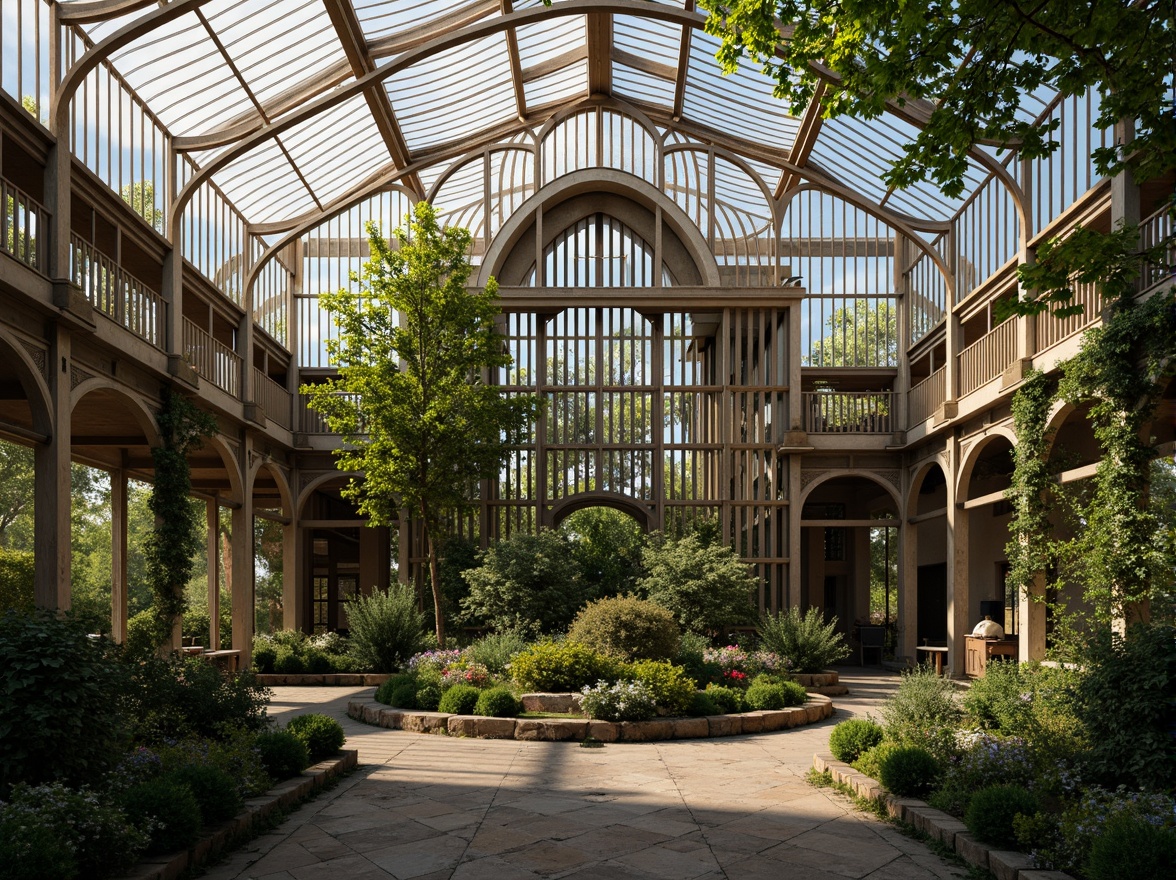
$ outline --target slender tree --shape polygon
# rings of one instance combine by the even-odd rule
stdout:
[[[339,339],[328,342],[328,353],[340,372],[339,378],[301,389],[346,444],[337,451],[339,469],[364,473],[363,479],[352,480],[343,491],[375,525],[401,526],[398,512],[405,508],[423,529],[434,602],[437,640],[445,645],[445,626],[439,560],[449,517],[471,507],[480,480],[497,478],[511,447],[519,445],[540,410],[541,400],[533,395],[505,395],[485,379],[512,363],[502,335],[497,331],[497,284],[492,280],[483,291],[466,289],[472,269],[467,257],[471,236],[466,229],[440,227],[433,207],[421,202],[395,235],[399,247],[386,242],[374,225],[368,226],[372,259],[365,265],[359,292],[343,291],[322,298],[339,329]]]

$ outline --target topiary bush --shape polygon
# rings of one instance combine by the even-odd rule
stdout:
[[[851,719],[837,724],[830,733],[829,742],[830,752],[839,760],[851,764],[867,751],[882,742],[884,734],[881,726],[869,719]]]
[[[309,755],[306,745],[300,738],[285,729],[259,733],[255,739],[255,744],[267,773],[274,781],[280,781],[297,775],[310,764]]]
[[[618,677],[619,665],[615,660],[586,646],[572,642],[543,641],[536,644],[514,657],[511,664],[511,672],[514,679],[525,692],[564,692],[575,691],[602,679],[614,680]]]
[[[414,675],[402,673],[392,675],[377,688],[375,695],[375,700],[388,705],[399,705],[392,702],[392,696],[395,691],[406,686],[411,687],[414,694],[416,686],[416,679]]]
[[[822,610],[812,606],[803,616],[797,606],[776,615],[767,614],[760,616],[757,628],[763,648],[784,657],[792,671],[802,673],[819,673],[830,665],[850,655],[850,649],[843,635],[836,631],[837,617],[826,622]]]
[[[417,595],[413,588],[404,584],[394,584],[386,591],[375,590],[372,594],[351,600],[346,604],[352,653],[360,667],[377,673],[391,673],[424,646],[425,615],[419,610]]]
[[[455,684],[444,691],[438,705],[438,711],[451,714],[469,715],[474,713],[474,709],[481,694],[481,690],[471,685]]]
[[[894,742],[883,740],[882,742],[868,749],[859,756],[853,765],[860,773],[873,779],[878,780],[881,774],[881,763],[892,751],[900,746]]]
[[[413,698],[414,707],[405,706],[401,708],[414,708],[424,711],[437,711],[443,692],[440,684],[430,681],[418,683]]]
[[[242,802],[234,781],[222,770],[214,766],[195,764],[190,764],[173,770],[168,776],[173,780],[188,787],[195,798],[200,809],[201,818],[204,824],[211,824],[232,818],[241,810]]]
[[[1119,815],[1108,820],[1102,833],[1094,839],[1085,873],[1090,880],[1167,880],[1172,877],[1173,867],[1176,863],[1176,831],[1173,827],[1154,824],[1130,815]]]
[[[919,797],[934,788],[939,775],[939,763],[931,752],[918,746],[896,746],[885,755],[879,765],[879,781],[892,793],[901,797]]]
[[[663,661],[645,660],[631,663],[626,670],[626,678],[643,683],[653,696],[659,713],[674,716],[685,715],[697,690],[695,683],[682,668]]]
[[[678,651],[681,639],[680,629],[672,614],[666,609],[652,602],[632,596],[599,599],[590,603],[580,610],[567,632],[568,641],[585,645],[597,651],[629,661],[637,659],[671,660]]]
[[[342,727],[338,722],[326,715],[314,713],[293,717],[288,723],[286,729],[305,743],[312,760],[336,754],[342,747],[345,741],[345,735]]]
[[[946,763],[957,753],[956,731],[961,714],[954,686],[949,679],[939,676],[927,665],[903,673],[897,691],[882,705],[881,714],[887,738],[900,744],[918,746],[929,751],[941,762]]]
[[[746,706],[744,689],[712,684],[707,686],[704,693],[713,701],[723,714],[734,714],[743,712]]]
[[[1034,816],[1041,808],[1036,796],[1024,787],[1015,785],[999,785],[981,789],[973,794],[964,816],[964,821],[970,831],[981,841],[1006,849],[1014,847],[1017,841],[1014,825],[1016,815]]]
[[[134,786],[123,793],[121,801],[129,819],[138,826],[150,828],[150,843],[147,849],[148,853],[167,853],[186,848],[192,844],[199,835],[201,824],[201,814],[199,805],[190,788],[174,779],[164,777],[147,781]]]
[[[73,783],[95,781],[118,760],[127,742],[128,724],[119,695],[127,690],[123,669],[115,659],[109,642],[89,639],[84,627],[71,618],[40,610],[29,615],[11,611],[0,617],[0,799],[11,785],[20,782],[37,783],[55,780]]]
[[[768,676],[760,676],[748,687],[745,697],[747,705],[754,710],[776,710],[803,704],[808,697],[804,687],[794,682],[775,680]]]
[[[520,703],[511,690],[504,686],[499,686],[480,691],[477,702],[474,708],[474,714],[491,717],[514,717],[518,715],[521,708]]]
[[[697,717],[724,714],[712,697],[704,691],[695,691],[691,699],[691,702],[686,714],[691,717]]]
[[[273,671],[278,674],[289,675],[299,675],[307,672],[307,667],[303,656],[290,647],[284,646],[277,649],[273,665]]]
[[[260,674],[271,674],[275,672],[275,665],[278,655],[278,650],[274,645],[267,643],[257,644],[255,639],[255,646],[252,652],[252,664],[255,671]]]

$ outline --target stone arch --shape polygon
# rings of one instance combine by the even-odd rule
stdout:
[[[256,485],[259,474],[264,469],[270,474],[276,486],[281,503],[281,508],[284,515],[293,517],[294,509],[294,501],[288,479],[283,469],[263,457],[258,457],[253,463],[249,470],[248,481],[249,490],[252,495]]]
[[[906,495],[906,510],[908,517],[918,514],[919,496],[925,479],[934,467],[938,467],[945,479],[950,472],[950,468],[945,455],[937,453],[937,455],[920,464],[911,475]]]
[[[527,239],[526,233],[534,231],[537,217],[540,212],[546,213],[583,196],[588,196],[579,215],[556,223],[544,223],[542,247],[546,247],[556,236],[573,223],[590,213],[589,204],[602,195],[616,196],[655,218],[659,215],[667,230],[673,232],[704,286],[717,287],[720,283],[718,267],[702,234],[681,208],[655,187],[634,175],[609,169],[588,169],[572,172],[545,186],[523,204],[497,234],[484,259],[477,283],[479,287],[485,286],[491,276],[498,277],[509,271],[508,265],[518,246]]]
[[[549,510],[549,522],[554,529],[569,515],[579,510],[594,507],[605,507],[613,509],[630,516],[647,532],[654,527],[654,514],[649,505],[638,502],[627,496],[616,493],[600,492],[586,492],[564,498]]]
[[[235,502],[241,502],[244,496],[239,466],[234,453],[222,436],[218,433],[204,439],[203,444],[204,448],[214,451],[223,463],[229,487],[229,493],[226,499]]]
[[[956,480],[955,498],[962,500],[967,500],[969,493],[969,486],[973,472],[984,451],[990,447],[996,440],[1001,439],[1006,440],[1011,447],[1015,448],[1017,440],[1015,433],[1010,428],[1003,426],[990,428],[985,436],[978,439],[965,452],[959,468]]]
[[[46,437],[51,437],[54,429],[52,414],[51,394],[42,372],[44,365],[38,366],[30,352],[5,330],[0,329],[0,358],[12,369],[24,392],[30,411],[31,430]],[[43,354],[46,359],[49,355]]]
[[[103,377],[89,377],[80,382],[72,389],[70,398],[71,412],[76,414],[80,403],[89,395],[100,392],[106,392],[125,404],[150,447],[159,446],[162,442],[156,420],[156,415],[142,398],[135,394],[128,392],[125,387]]]
[[[800,509],[818,487],[835,479],[848,478],[859,478],[875,484],[882,488],[894,503],[896,515],[901,516],[903,509],[901,494],[896,487],[873,472],[853,469],[839,469],[822,474],[803,489],[799,501]]]
[[[364,476],[359,472],[336,471],[321,474],[308,482],[298,493],[294,509],[296,519],[300,520],[303,516],[306,503],[319,487],[336,480],[345,480]]]

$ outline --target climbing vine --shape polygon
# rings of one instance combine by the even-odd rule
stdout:
[[[187,455],[202,445],[203,439],[215,433],[216,425],[212,417],[198,408],[187,398],[165,387],[161,409],[157,417],[162,443],[152,450],[155,478],[150,507],[155,516],[155,526],[146,548],[149,575],[154,597],[155,644],[162,644],[168,637],[174,622],[185,611],[184,589],[191,575],[193,557],[201,546],[198,517],[190,501],[191,475]]]
[[[1096,619],[1103,624],[1128,615],[1133,605],[1151,599],[1155,574],[1162,565],[1162,542],[1157,542],[1158,517],[1149,503],[1150,468],[1156,454],[1145,433],[1176,357],[1176,290],[1159,291],[1142,301],[1137,299],[1136,279],[1141,260],[1163,266],[1163,252],[1138,253],[1138,230],[1127,225],[1107,235],[1079,228],[1066,239],[1051,241],[1038,252],[1037,264],[1020,268],[1022,283],[1039,291],[1043,299],[1057,301],[1060,291],[1078,283],[1098,283],[1106,311],[1104,324],[1086,331],[1078,355],[1060,365],[1056,397],[1076,406],[1089,405],[1089,420],[1102,457],[1086,497],[1077,500],[1079,531],[1070,544],[1071,554],[1082,560],[1072,574],[1079,580]],[[1014,397],[1013,408],[1018,444],[1014,459],[1012,540],[1008,547],[1012,583],[1025,590],[1053,556],[1047,498],[1053,481],[1046,462],[1045,418],[1055,397],[1045,376],[1032,375]]]

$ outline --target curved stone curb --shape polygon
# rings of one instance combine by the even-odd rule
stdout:
[[[305,673],[303,674],[257,674],[256,678],[259,684],[269,687],[285,686],[379,686],[390,678],[390,674],[360,673],[315,674]]]
[[[1064,872],[1033,869],[1031,857],[1021,852],[997,850],[979,841],[969,833],[964,823],[947,813],[933,808],[919,799],[895,797],[877,781],[859,773],[851,766],[837,760],[832,755],[818,753],[813,755],[813,766],[819,772],[828,772],[836,782],[848,786],[860,797],[880,802],[891,817],[907,823],[934,840],[952,849],[967,862],[989,871],[999,880],[1073,880]]]
[[[313,765],[296,777],[281,782],[259,797],[246,800],[243,810],[233,819],[205,829],[200,839],[188,850],[146,858],[124,877],[130,880],[175,880],[195,868],[202,866],[230,848],[238,841],[246,838],[269,817],[281,810],[289,810],[336,777],[355,768],[358,764],[358,750],[343,750],[340,757]]]
[[[729,736],[776,731],[811,724],[832,716],[834,709],[831,698],[811,693],[805,705],[781,710],[758,711],[739,714],[684,718],[668,718],[637,722],[611,722],[586,719],[562,719],[496,718],[397,709],[375,701],[352,700],[348,705],[348,715],[355,720],[389,729],[483,738],[547,741],[581,741],[589,737],[605,742],[644,742]]]

